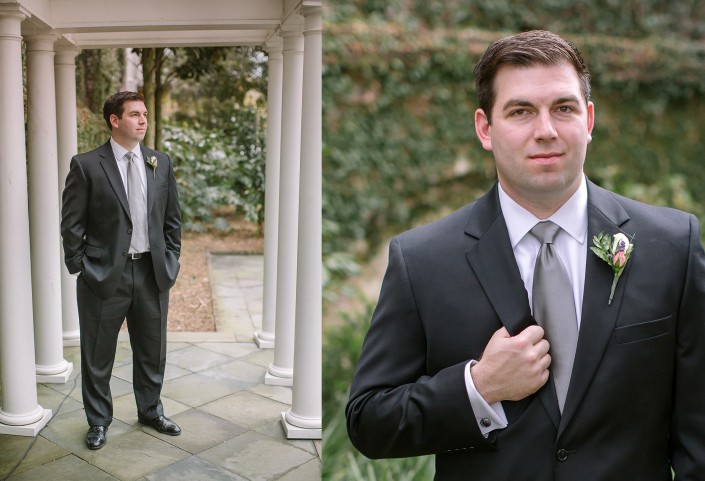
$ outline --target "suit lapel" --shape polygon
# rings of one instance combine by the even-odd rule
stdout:
[[[634,252],[619,280],[612,303],[608,304],[613,275],[611,268],[588,249],[587,257],[581,323],[573,370],[559,431],[559,435],[574,415],[600,363],[605,350],[613,332],[631,265],[634,259]],[[587,248],[593,245],[592,238],[601,232],[612,235],[622,231],[621,227],[629,220],[629,216],[611,193],[588,182],[588,229]],[[635,233],[624,232],[630,236]]]
[[[145,169],[147,181],[147,192],[148,208],[147,213],[148,219],[154,204],[156,184],[155,180],[156,174],[156,169],[153,169],[152,166],[147,163],[147,157],[154,155],[154,151],[145,147],[141,147],[142,157],[145,165]]]
[[[109,141],[102,146],[99,152],[101,166],[104,170],[112,188],[119,200],[121,205],[129,218],[130,214],[129,205],[126,192],[119,169],[118,168],[116,159]]]
[[[532,319],[526,291],[517,266],[506,226],[499,204],[497,189],[496,185],[489,193],[477,201],[466,229],[467,234],[478,240],[466,253],[466,257],[498,316],[511,335],[516,335],[528,326],[535,323]]]
[[[529,326],[536,323],[531,314],[527,293],[517,265],[505,221],[500,209],[497,185],[491,191],[476,202],[466,229],[467,234],[478,240],[466,253],[468,261],[501,322],[513,337]],[[550,417],[557,430],[560,416],[553,382],[549,382],[537,393]],[[517,402],[503,402],[504,409],[510,423],[518,418],[531,400],[531,396]]]

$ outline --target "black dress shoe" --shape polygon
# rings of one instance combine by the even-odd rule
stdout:
[[[160,433],[169,435],[174,436],[180,435],[181,429],[176,423],[162,415],[155,418],[149,419],[145,419],[141,417],[138,417],[138,421],[142,424],[147,425],[152,427]]]
[[[88,448],[92,450],[96,450],[102,448],[106,444],[107,440],[106,435],[108,430],[108,426],[97,425],[95,426],[90,426],[86,436],[86,441]]]

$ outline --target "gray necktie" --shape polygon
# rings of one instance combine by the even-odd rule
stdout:
[[[127,182],[128,186],[128,196],[132,226],[132,231],[131,246],[134,252],[145,252],[148,248],[146,207],[147,202],[145,193],[142,184],[139,168],[136,164],[140,159],[131,152],[127,152],[125,156],[128,160]]]
[[[545,337],[550,344],[551,368],[556,389],[560,410],[563,411],[570,380],[577,345],[578,333],[575,305],[571,283],[564,266],[554,249],[553,243],[560,227],[552,222],[544,221],[535,225],[529,232],[542,244],[536,260],[533,282],[533,309],[534,317],[545,332]]]

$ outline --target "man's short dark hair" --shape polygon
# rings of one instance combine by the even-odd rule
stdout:
[[[566,62],[574,67],[579,79],[582,93],[586,103],[590,100],[590,77],[588,69],[578,49],[571,43],[559,36],[548,31],[534,30],[503,38],[492,43],[487,49],[474,69],[479,106],[485,113],[490,124],[492,107],[496,98],[494,83],[497,73],[501,67],[506,65],[518,67],[551,66]]]
[[[112,95],[105,101],[103,109],[103,116],[109,129],[112,130],[112,126],[110,120],[111,115],[115,115],[121,119],[124,112],[124,103],[130,101],[140,101],[144,103],[145,101],[143,96],[137,92],[123,91],[124,92],[119,92]]]

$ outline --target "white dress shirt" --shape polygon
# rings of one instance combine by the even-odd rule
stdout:
[[[129,151],[120,145],[111,137],[110,142],[113,151],[126,193],[128,192],[127,182],[128,162],[124,155]],[[145,164],[139,144],[131,151],[142,162],[136,162],[135,164],[140,172],[141,182],[145,193],[147,190],[147,184]],[[128,200],[129,198],[129,192],[128,194]]]
[[[129,202],[129,192],[127,181],[127,177],[129,162],[125,157],[125,154],[129,151],[116,142],[111,136],[110,141],[112,149],[123,184]],[[140,175],[140,179],[144,193],[147,193],[147,181],[145,164],[139,143],[131,152],[139,159],[139,162],[135,162]],[[137,252],[132,245],[128,250],[129,253],[135,253]],[[149,251],[150,249],[148,245],[144,251]],[[146,205],[145,207],[145,213],[147,210]]]
[[[587,252],[587,229],[588,225],[587,206],[587,188],[584,175],[578,189],[573,195],[560,209],[547,219],[539,219],[514,201],[499,185],[499,199],[501,208],[508,230],[510,240],[518,267],[527,292],[529,304],[532,305],[533,271],[540,244],[529,232],[535,224],[543,220],[549,220],[555,223],[561,228],[554,241],[554,248],[566,268],[573,290],[578,326],[580,325]],[[465,381],[468,394],[480,430],[486,437],[490,431],[507,427],[507,420],[501,402],[489,404],[480,396],[475,387],[469,370],[478,361],[472,360],[465,367]]]

